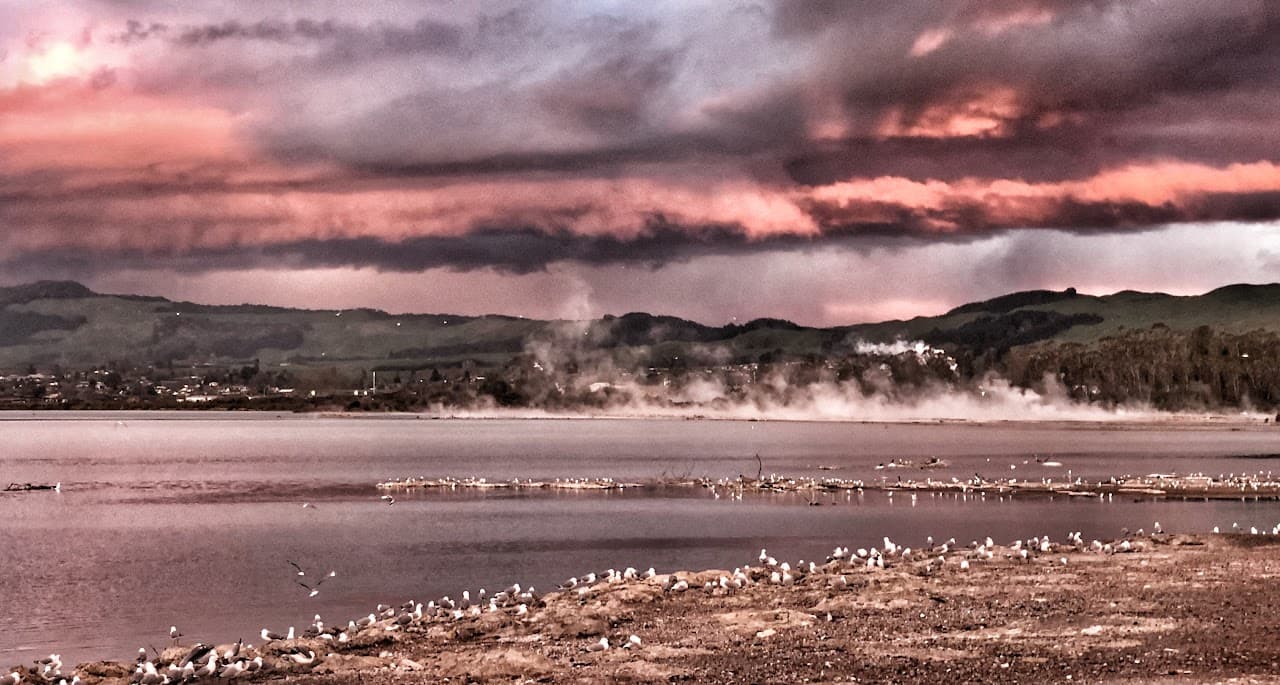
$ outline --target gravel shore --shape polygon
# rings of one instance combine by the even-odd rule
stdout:
[[[1123,553],[1120,540],[1101,553],[1084,544],[1054,544],[1022,557],[1022,547],[954,547],[886,556],[885,568],[872,568],[853,551],[848,558],[799,564],[770,580],[783,567],[748,558],[738,578],[750,578],[737,589],[732,569],[594,582],[539,597],[523,613],[513,605],[498,610],[403,619],[402,608],[339,641],[335,637],[276,640],[241,650],[240,659],[262,656],[262,667],[236,680],[298,683],[579,682],[704,682],[708,683],[939,682],[1280,682],[1280,538],[1269,535],[1155,536],[1132,539]],[[135,664],[95,663],[74,670],[85,683],[126,683],[137,678]],[[156,666],[178,660],[187,649],[170,648]],[[316,654],[313,664],[294,663],[310,652]],[[23,682],[45,682],[28,670]],[[690,588],[665,589],[680,580]]]

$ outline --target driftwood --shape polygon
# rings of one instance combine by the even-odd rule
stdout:
[[[42,491],[60,491],[60,484],[44,484],[22,483],[11,483],[3,489],[6,492],[19,492]]]

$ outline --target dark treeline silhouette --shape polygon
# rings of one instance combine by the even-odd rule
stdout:
[[[1229,407],[1273,409],[1280,405],[1280,336],[1268,331],[1229,333],[1202,326],[1190,331],[1176,331],[1159,324],[1148,330],[1132,331],[1102,339],[1095,344],[1043,343],[1013,349],[1002,362],[1004,373],[1013,383],[1027,387],[1040,387],[1047,375],[1057,379],[1075,400],[1108,403],[1144,403],[1163,410],[1206,409]]]

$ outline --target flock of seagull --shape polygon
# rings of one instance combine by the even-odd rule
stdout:
[[[227,680],[239,678],[265,669],[265,661],[260,654],[251,659],[246,656],[241,656],[246,646],[241,640],[219,653],[215,647],[199,643],[189,649],[180,657],[173,660],[161,671],[154,660],[148,659],[144,648],[140,648],[136,667],[130,682],[147,685],[188,682],[211,678]],[[309,652],[309,657],[297,650],[284,652],[285,658],[298,663],[313,663],[315,658],[314,652]],[[170,635],[178,634],[176,628],[171,626]]]
[[[777,559],[762,548],[755,562],[698,584],[689,573],[658,574],[653,567],[641,572],[633,567],[593,572],[569,578],[554,591],[584,603],[602,589],[628,583],[655,583],[670,595],[700,590],[714,595],[732,593],[757,584],[784,586],[819,583],[838,591],[851,586],[848,574],[904,566],[926,576],[950,567],[964,573],[977,564],[1001,560],[1031,564],[1044,556],[1054,564],[1067,565],[1067,553],[1117,554],[1142,550],[1147,533],[1142,528],[1132,535],[1125,529],[1119,539],[1105,542],[1096,539],[1086,543],[1080,531],[1069,533],[1064,541],[1053,541],[1047,535],[1015,540],[1001,547],[989,536],[962,546],[953,537],[939,544],[930,536],[916,549],[883,537],[880,545],[867,548],[835,547],[823,562],[799,560],[795,565]],[[141,685],[166,685],[214,679],[232,681],[264,672],[283,673],[306,672],[324,660],[323,652],[339,650],[357,636],[368,633],[392,633],[425,623],[462,621],[500,612],[515,621],[526,621],[537,607],[545,606],[545,597],[517,583],[492,594],[481,588],[474,597],[466,590],[456,599],[446,596],[423,603],[412,600],[398,606],[378,605],[374,612],[343,624],[326,625],[318,614],[302,632],[290,627],[284,634],[262,628],[260,649],[240,641],[220,649],[200,642],[175,656],[171,649],[149,658],[145,648],[140,648],[130,682]],[[43,683],[50,685],[80,685],[80,675],[64,676],[60,654],[50,654],[30,667],[0,676],[0,685]],[[314,598],[325,581],[338,575],[332,570],[315,580],[297,562],[287,561],[296,574],[294,581]],[[584,646],[585,651],[641,648],[642,638],[632,635],[612,642],[605,636]],[[183,633],[172,625],[169,632],[174,648],[179,648]],[[1268,531],[1252,527],[1249,533],[1280,535],[1280,522]],[[1150,535],[1163,535],[1163,527],[1156,521]],[[394,505],[394,499],[384,494],[381,501]],[[1239,524],[1233,524],[1231,532],[1243,532]]]
[[[411,601],[397,607],[380,604],[374,612],[341,625],[326,625],[319,614],[315,615],[311,624],[299,632],[292,626],[283,634],[264,628],[259,632],[263,642],[260,649],[240,641],[221,649],[199,642],[175,658],[164,658],[168,651],[149,659],[145,648],[140,648],[130,682],[139,685],[165,685],[195,682],[208,679],[233,680],[268,672],[279,674],[305,672],[322,662],[326,645],[332,652],[364,633],[387,633],[404,630],[415,624],[434,621],[456,621],[480,616],[484,612],[502,612],[517,618],[528,615],[530,606],[540,600],[533,588],[523,589],[518,583],[490,596],[482,588],[474,599],[467,590],[456,600],[447,596],[425,603]],[[0,681],[0,685],[16,685],[27,682],[22,673],[15,672]],[[176,626],[170,626],[170,636],[176,648],[183,635]],[[30,682],[56,682],[42,674],[35,674]],[[71,685],[79,681],[61,681]]]
[[[1112,541],[1086,541],[1079,530],[1058,542],[1045,535],[1015,540],[1000,547],[990,536],[961,546],[953,537],[939,543],[929,536],[920,547],[912,548],[883,537],[880,545],[867,548],[836,547],[821,561],[782,562],[762,548],[755,562],[699,584],[690,573],[658,574],[654,568],[595,571],[567,579],[554,591],[584,604],[604,589],[628,583],[655,583],[668,595],[697,591],[722,596],[759,584],[782,586],[816,584],[838,591],[852,586],[850,574],[903,566],[926,576],[953,567],[957,573],[970,570],[974,565],[1000,560],[1029,564],[1046,559],[1056,565],[1067,565],[1069,553],[1123,554],[1143,550],[1148,534],[1142,529]],[[528,620],[532,611],[545,604],[545,597],[517,583],[491,595],[483,588],[474,595],[465,590],[457,600],[448,596],[422,603],[412,600],[399,606],[379,605],[374,612],[341,625],[326,625],[318,614],[304,630],[279,633],[264,628],[259,635],[279,658],[270,667],[260,652],[251,659],[247,655],[255,649],[240,642],[220,652],[201,643],[164,667],[140,656],[133,682],[145,685],[191,682],[206,678],[236,679],[269,668],[293,671],[308,669],[324,659],[315,651],[325,646],[334,651],[361,634],[403,631],[424,623],[462,621],[500,612],[514,620]],[[612,643],[606,636],[587,643],[582,649],[589,652],[642,648],[642,638],[633,634]],[[1163,535],[1163,527],[1156,521],[1149,535]],[[171,637],[178,640],[182,635],[173,627]],[[1280,533],[1280,523],[1272,531]]]
[[[73,675],[71,680],[67,680],[62,673],[63,663],[59,654],[52,654],[48,656],[34,661],[35,667],[30,669],[33,673],[33,677],[41,679],[30,682],[58,683],[60,685],[79,685],[82,679],[77,675]],[[26,682],[22,673],[15,671],[0,677],[0,685],[17,685]]]

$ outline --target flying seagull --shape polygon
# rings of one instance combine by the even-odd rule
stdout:
[[[327,575],[323,576],[317,581],[313,585],[305,583],[299,580],[295,580],[295,583],[309,591],[309,597],[315,597],[319,592],[319,588],[327,579],[336,577],[336,571],[330,571]]]

